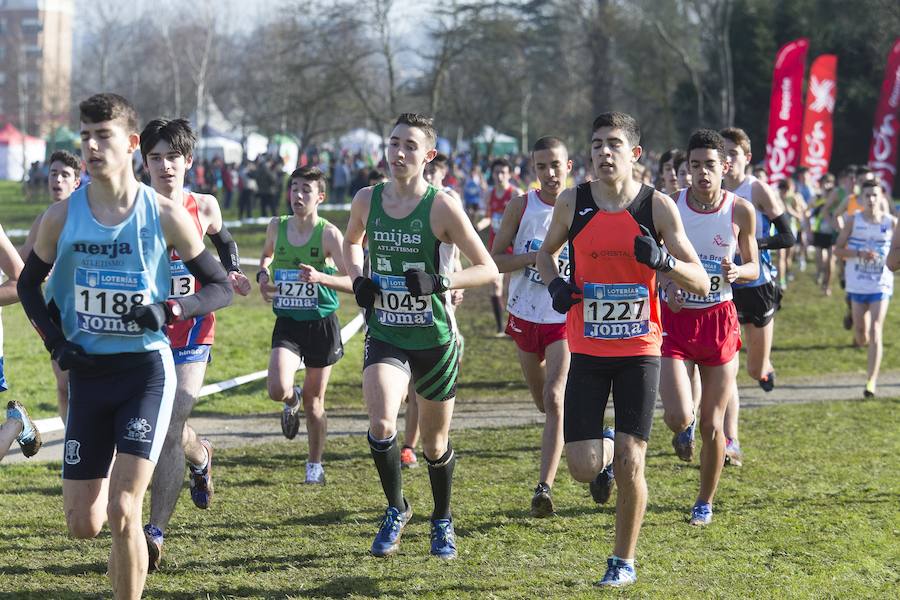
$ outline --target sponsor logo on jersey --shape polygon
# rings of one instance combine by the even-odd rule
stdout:
[[[131,245],[127,242],[121,242],[115,241],[111,243],[100,243],[102,244],[93,243],[77,242],[72,245],[73,252],[77,253],[93,255],[104,255],[111,259],[114,259],[121,255],[129,255],[133,253]]]

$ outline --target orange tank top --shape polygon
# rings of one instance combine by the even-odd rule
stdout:
[[[652,217],[652,200],[654,189],[644,185],[627,209],[617,212],[599,212],[591,194],[590,183],[576,187],[576,207],[569,233],[569,251],[572,280],[583,293],[583,301],[570,309],[567,315],[568,344],[571,352],[601,357],[660,356],[661,345],[661,323],[655,271],[634,260],[634,238],[641,234],[639,224],[645,225],[658,240]]]

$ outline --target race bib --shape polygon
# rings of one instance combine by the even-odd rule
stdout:
[[[133,306],[150,303],[151,298],[146,271],[137,272],[77,267],[75,271],[75,310],[78,329],[89,334],[106,335],[139,336],[143,335],[143,328],[134,322],[126,324],[120,318],[130,311]]]
[[[405,277],[373,273],[373,280],[381,287],[381,292],[374,305],[375,314],[379,323],[387,326],[410,327],[421,327],[433,325],[434,321],[432,299],[431,295],[415,297],[410,294],[405,283]]]
[[[568,248],[568,244],[565,244],[557,258],[557,266],[561,277],[568,281],[570,276],[570,268]],[[545,285],[540,276],[537,267],[530,265],[524,268],[524,274],[527,280],[540,285]],[[541,248],[543,239],[533,239],[526,242],[525,252],[536,252]]]
[[[318,310],[318,284],[300,280],[301,271],[296,269],[274,269],[274,283],[276,290],[276,294],[273,300],[273,308],[281,310]]]
[[[638,337],[649,334],[650,316],[650,306],[649,291],[646,286],[638,284],[602,284],[586,283],[583,290],[584,334],[587,338],[610,340]]]
[[[716,304],[722,302],[723,294],[730,291],[731,284],[727,280],[722,272],[721,262],[707,259],[701,259],[702,265],[710,280],[710,293],[706,296],[700,296],[696,294],[685,292],[686,305],[707,305]]]
[[[195,278],[187,268],[181,259],[170,261],[171,280],[170,287],[169,298],[178,298],[193,295],[196,291],[196,282]]]
[[[503,214],[502,212],[494,212],[491,217],[491,226],[493,231],[495,235],[500,231],[501,226]]]

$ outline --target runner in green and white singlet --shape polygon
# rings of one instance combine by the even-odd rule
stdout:
[[[317,207],[325,198],[326,181],[323,173],[317,167],[303,167],[291,173],[289,197],[293,215],[273,218],[269,224],[257,276],[263,298],[272,303],[277,318],[273,331],[267,385],[270,399],[283,404],[281,422],[283,435],[292,440],[299,430],[301,401],[306,420],[309,448],[305,482],[311,484],[325,484],[325,474],[321,463],[327,429],[324,398],[332,366],[343,356],[340,325],[335,313],[339,304],[336,291],[352,292],[349,278],[339,273],[335,265],[343,267],[343,237],[336,227],[318,215]],[[302,363],[306,367],[306,376],[303,386],[294,387],[294,378]]]
[[[423,176],[425,165],[435,157],[436,134],[430,119],[416,114],[401,114],[392,132],[387,154],[392,176],[391,182],[360,190],[353,201],[343,250],[357,303],[366,310],[368,329],[364,354],[363,393],[370,417],[369,444],[389,506],[370,550],[375,556],[387,556],[398,551],[400,535],[412,512],[403,494],[400,464],[400,448],[396,438],[396,420],[411,379],[415,382],[424,455],[428,466],[434,503],[431,519],[431,554],[446,559],[457,556],[449,505],[455,459],[448,435],[455,398],[458,356],[451,317],[447,310],[447,290],[485,285],[497,277],[497,269],[457,200],[429,185]],[[471,263],[471,267],[445,275],[441,272],[440,243],[455,244]],[[368,234],[370,275],[363,275],[363,238]]]

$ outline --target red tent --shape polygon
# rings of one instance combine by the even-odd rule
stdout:
[[[46,149],[46,144],[44,140],[22,133],[11,124],[7,123],[0,130],[0,179],[20,181],[33,161],[43,161]]]

